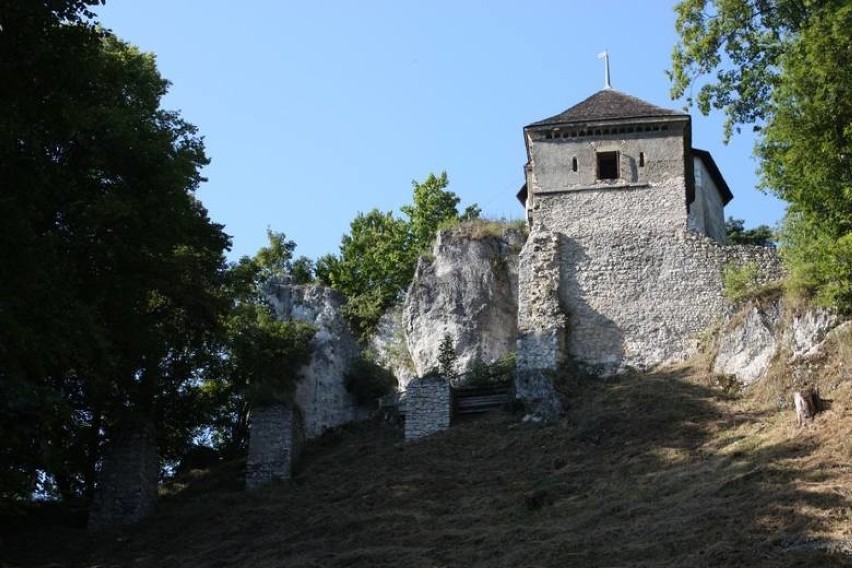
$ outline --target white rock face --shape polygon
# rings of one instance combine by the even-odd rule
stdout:
[[[351,331],[340,313],[343,300],[337,293],[323,286],[276,284],[268,286],[267,293],[278,317],[287,320],[298,320],[314,325],[317,331],[312,341],[312,358],[310,363],[302,369],[302,379],[297,386],[295,401],[303,413],[305,437],[309,439],[319,436],[326,430],[349,422],[366,419],[369,414],[369,409],[360,408],[344,386],[344,376],[352,361],[359,355],[360,349]]]
[[[763,376],[776,352],[779,344],[775,336],[775,328],[780,316],[780,310],[776,309],[768,314],[756,307],[751,307],[742,322],[736,325],[720,338],[718,353],[713,366],[714,372],[735,375],[743,384],[749,384]]]
[[[716,357],[713,364],[713,372],[735,375],[743,384],[749,384],[763,377],[771,361],[777,356],[790,355],[790,363],[808,357],[820,344],[830,330],[837,326],[839,320],[834,312],[819,308],[810,308],[801,314],[787,315],[780,299],[765,305],[749,307],[743,317],[734,317],[732,321],[721,333]]]
[[[445,334],[449,334],[455,345],[457,356],[457,373],[469,370],[477,358],[485,362],[492,362],[515,350],[517,335],[518,253],[523,244],[525,235],[517,229],[505,229],[501,235],[471,233],[465,226],[440,232],[432,250],[432,258],[421,258],[402,309],[401,318],[406,343],[415,375],[423,375],[438,365],[439,347]]]
[[[794,316],[789,334],[792,354],[791,359],[796,360],[805,357],[821,343],[829,331],[837,325],[838,318],[835,312],[823,309],[811,309],[800,315]]]
[[[398,387],[399,391],[406,391],[408,383],[417,376],[413,361],[409,352],[402,319],[402,310],[403,302],[387,311],[381,319],[376,332],[369,340],[369,348],[377,363],[391,371],[398,380]]]

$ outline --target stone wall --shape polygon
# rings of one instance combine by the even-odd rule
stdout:
[[[535,231],[529,237],[520,255],[519,282],[519,314],[517,338],[517,370],[515,384],[516,396],[523,400],[533,414],[551,419],[558,417],[560,413],[559,403],[552,384],[553,372],[564,364],[567,356],[567,313],[560,300],[561,255],[559,249],[559,235]]]
[[[405,397],[405,441],[414,441],[449,428],[451,413],[451,396],[448,381],[441,377],[423,377],[412,380],[408,385]]]
[[[331,289],[321,286],[273,283],[266,290],[267,296],[273,304],[277,317],[286,320],[299,320],[313,325],[318,329],[311,342],[311,362],[300,370],[301,379],[298,383],[294,399],[303,415],[305,436],[309,439],[317,437],[330,428],[367,418],[371,410],[359,407],[354,398],[344,387],[344,376],[353,361],[360,353],[360,347],[340,313],[344,300]]]
[[[546,415],[548,409],[534,408],[547,400],[546,377],[570,358],[585,373],[609,375],[628,367],[643,368],[684,359],[696,351],[698,334],[731,313],[732,307],[723,295],[722,274],[727,267],[754,264],[766,282],[781,277],[778,255],[770,248],[720,245],[708,237],[689,231],[685,198],[684,140],[668,137],[646,146],[647,168],[654,171],[645,184],[560,188],[555,166],[541,173],[534,161],[529,179],[534,193],[531,234],[521,254],[519,297],[518,392],[537,413]],[[554,162],[557,157],[533,146],[532,157]],[[534,377],[528,386],[523,383],[523,376]]]
[[[106,453],[98,482],[97,491],[89,517],[88,530],[96,532],[137,523],[153,512],[156,500],[159,475],[159,460],[153,427],[149,425],[139,425],[117,437]]]
[[[659,364],[682,360],[695,352],[697,335],[730,313],[732,307],[723,294],[723,273],[729,267],[753,264],[766,282],[780,277],[780,262],[774,250],[761,247],[726,247],[684,229],[671,234],[651,231],[629,231],[625,233],[597,234],[586,240],[560,235],[561,273],[559,296],[568,320],[567,350],[572,359],[585,365],[590,372],[607,375],[627,366],[642,369]]]
[[[288,480],[291,475],[292,464],[296,448],[296,437],[294,431],[295,416],[292,408],[284,404],[274,404],[255,408],[251,410],[249,430],[249,447],[246,468],[246,489],[252,490],[277,481]]]

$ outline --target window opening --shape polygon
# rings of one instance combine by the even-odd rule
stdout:
[[[639,155],[639,165],[640,167],[644,167],[645,163],[645,159],[644,152],[640,152]]]
[[[578,170],[578,162],[577,157],[573,157],[572,160],[572,170],[573,172],[577,172]]]
[[[604,180],[614,180],[619,179],[618,170],[618,152],[599,152],[597,155],[597,164],[598,174],[597,179]]]

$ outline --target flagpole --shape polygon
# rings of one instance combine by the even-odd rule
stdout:
[[[606,50],[598,54],[598,59],[604,59],[605,65],[605,84],[604,89],[611,90],[612,88],[610,80],[610,73],[609,56]]]

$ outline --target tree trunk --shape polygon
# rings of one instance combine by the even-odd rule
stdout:
[[[802,426],[807,423],[811,422],[819,410],[819,397],[818,392],[812,389],[806,389],[794,392],[793,396],[797,417],[798,425]]]

